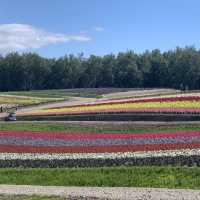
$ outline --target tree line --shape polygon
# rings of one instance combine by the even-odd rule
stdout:
[[[163,52],[157,49],[138,54],[133,51],[121,52],[116,55],[112,54],[101,56],[90,55],[87,59],[82,54],[78,55],[67,55],[56,59],[44,58],[34,53],[26,53],[20,54],[16,52],[8,54],[4,56],[0,56],[0,91],[11,91],[28,90],[51,89],[80,88],[118,87],[137,87],[146,88],[155,87],[183,89],[200,89],[200,50],[193,47],[185,47]]]

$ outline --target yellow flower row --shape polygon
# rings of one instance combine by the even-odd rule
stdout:
[[[166,102],[162,101],[164,102],[150,102],[132,103],[124,103],[112,104],[100,105],[86,106],[70,107],[53,109],[39,110],[35,111],[38,113],[39,112],[45,113],[68,112],[72,112],[91,111],[105,110],[124,109],[136,109],[155,108],[200,108],[200,101],[182,101]]]

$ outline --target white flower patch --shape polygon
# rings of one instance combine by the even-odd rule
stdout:
[[[192,156],[196,155],[199,156],[200,154],[200,149],[182,149],[178,150],[162,150],[158,151],[136,152],[127,152],[107,153],[65,153],[61,154],[55,153],[49,154],[51,153],[0,153],[0,160],[61,160],[70,159],[74,160],[79,159],[111,159],[132,158],[139,158],[160,157],[167,157],[188,156]]]

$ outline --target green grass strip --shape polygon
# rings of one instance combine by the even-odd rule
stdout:
[[[109,167],[105,168],[79,168],[69,169],[70,168],[59,169],[0,169],[0,184],[9,184],[30,185],[63,186],[106,186],[137,187],[176,188],[181,188],[200,189],[200,168],[196,167],[192,168],[186,167]]]
[[[86,197],[65,197],[51,196],[47,196],[31,195],[32,196],[28,195],[1,195],[0,193],[0,200],[110,200],[106,198],[107,199],[103,198],[104,199],[100,198]]]
[[[67,200],[70,198],[65,198],[54,196],[46,196],[30,195],[32,196],[24,195],[0,195],[0,200]]]
[[[76,131],[91,132],[118,133],[134,133],[155,132],[165,132],[170,131],[168,132],[177,131],[200,131],[200,125],[177,125],[165,126],[167,125],[161,126],[148,126],[144,127],[131,125],[114,125],[116,124],[110,125],[84,125],[64,124],[60,124],[52,123],[48,124],[46,123],[42,124],[32,123],[0,123],[0,130],[5,130],[26,131]]]

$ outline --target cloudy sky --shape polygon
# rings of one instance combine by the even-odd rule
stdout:
[[[64,0],[0,0],[0,54],[4,54],[11,51],[25,52],[30,51],[36,52],[43,56],[50,57],[56,57],[71,53],[77,54],[82,52],[86,55],[94,54],[99,55],[103,55],[109,53],[115,53],[132,49],[138,52],[142,52],[148,49],[160,48],[162,51],[174,48],[177,46],[193,45],[199,48],[200,44],[199,38],[200,32],[200,28],[199,24],[200,14],[199,10],[200,4],[200,0],[165,0],[167,1],[156,0]]]

